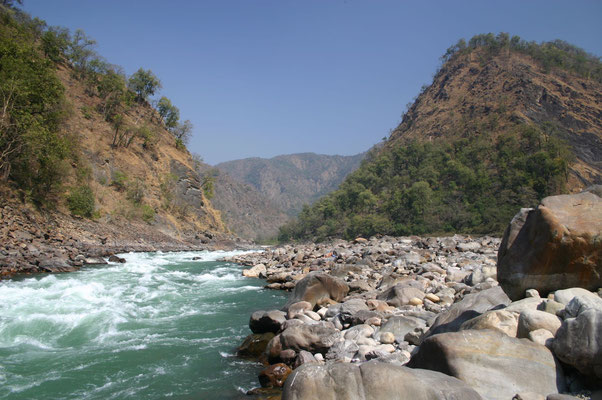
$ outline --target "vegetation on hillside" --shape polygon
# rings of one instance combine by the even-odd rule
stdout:
[[[120,67],[109,63],[93,50],[96,42],[81,30],[72,33],[66,28],[49,26],[42,20],[31,17],[15,7],[22,1],[4,1],[0,4],[0,182],[6,182],[21,190],[25,197],[39,205],[55,205],[63,195],[72,214],[90,217],[94,213],[94,197],[88,184],[76,170],[77,186],[65,188],[72,165],[83,169],[77,138],[63,126],[74,111],[65,99],[65,90],[57,74],[57,69],[66,67],[85,89],[87,95],[98,99],[95,107],[82,107],[81,112],[86,119],[92,119],[95,112],[112,127],[112,148],[129,147],[134,140],[139,139],[145,149],[156,144],[157,124],[134,117],[136,107],[146,104],[161,87],[160,81],[151,71],[141,68],[128,78]],[[192,124],[188,121],[180,122],[179,110],[164,96],[157,104],[158,125],[162,125],[172,134],[174,146],[183,150],[192,132]]]
[[[280,228],[279,241],[316,239],[323,240],[333,236],[350,238],[378,234],[402,235],[436,233],[501,233],[509,221],[520,207],[535,206],[541,198],[565,191],[569,168],[574,158],[572,150],[560,137],[557,127],[549,122],[534,124],[510,118],[502,106],[488,111],[484,118],[463,118],[461,126],[449,126],[449,132],[432,141],[416,139],[389,142],[382,150],[373,151],[357,171],[349,175],[337,190],[319,200],[310,207],[306,206],[296,220]],[[458,55],[474,52],[483,63],[504,49],[530,55],[542,67],[542,72],[547,73],[556,68],[572,72],[586,78],[600,81],[601,73],[600,60],[573,46],[561,41],[537,44],[504,34],[475,35],[470,41],[461,40],[441,58],[448,62]],[[398,129],[399,133],[413,129],[412,120],[406,117]]]
[[[508,33],[503,32],[496,35],[492,33],[475,35],[468,42],[464,39],[460,39],[455,45],[451,46],[441,58],[444,63],[457,55],[467,54],[477,49],[486,49],[483,55],[484,59],[503,51],[513,51],[529,55],[540,64],[545,72],[549,72],[555,68],[572,72],[580,76],[602,82],[602,63],[599,57],[593,55],[578,47],[561,40],[539,43],[532,41],[526,41],[515,35],[511,37]]]

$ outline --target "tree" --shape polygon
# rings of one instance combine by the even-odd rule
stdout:
[[[96,44],[96,41],[88,37],[82,29],[78,29],[73,36],[72,40],[69,47],[69,57],[80,77],[85,76],[89,60],[96,54],[92,47]]]
[[[136,93],[136,99],[139,101],[146,101],[148,97],[155,94],[155,92],[161,88],[161,83],[159,79],[155,76],[151,70],[145,70],[141,68],[133,74],[129,79],[128,83],[128,87]]]
[[[66,28],[51,27],[42,35],[42,48],[46,57],[57,63],[61,62],[64,56],[67,52],[69,48],[71,40],[69,32]]]
[[[173,105],[169,99],[163,96],[157,104],[157,108],[158,112],[166,126],[169,129],[175,128],[177,126],[179,119],[179,109]]]
[[[190,138],[192,132],[193,126],[189,119],[171,129],[170,131],[175,138],[178,144],[186,145]]]

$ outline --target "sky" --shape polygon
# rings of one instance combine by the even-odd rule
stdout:
[[[210,164],[248,157],[264,157],[303,152],[350,155],[368,150],[397,126],[406,107],[418,93],[422,85],[429,84],[440,63],[439,57],[460,38],[469,38],[476,34],[506,32],[536,42],[561,39],[576,45],[597,56],[602,56],[602,1],[584,0],[567,1],[545,0],[500,1],[282,0],[24,0],[22,9],[52,25],[64,26],[73,31],[80,28],[97,41],[96,51],[112,64],[121,65],[129,75],[141,67],[152,70],[162,82],[161,96],[166,96],[179,108],[182,120],[189,119],[195,127],[188,148]]]

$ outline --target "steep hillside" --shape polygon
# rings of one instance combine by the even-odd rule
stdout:
[[[39,257],[58,257],[65,262],[80,263],[75,257],[90,251],[94,253],[138,249],[178,249],[201,245],[217,238],[228,238],[219,213],[211,205],[205,194],[193,160],[183,143],[190,129],[176,119],[170,124],[149,103],[146,97],[159,87],[159,82],[150,71],[140,70],[127,80],[118,67],[109,64],[89,49],[93,43],[81,30],[72,35],[64,29],[52,27],[17,10],[1,6],[0,12],[0,100],[2,107],[0,118],[0,194],[3,250],[0,254],[0,273],[4,267],[31,272],[39,267]],[[148,80],[136,87],[136,78],[148,78],[154,86],[150,91]]]
[[[269,159],[251,158],[226,162],[218,164],[216,168],[225,172],[236,180],[251,185],[273,202],[278,208],[284,210],[288,216],[296,216],[305,204],[310,204],[320,197],[336,189],[345,177],[358,167],[365,153],[352,156],[340,156],[320,155],[312,153],[296,154],[279,156]]]
[[[311,209],[304,210],[297,221],[282,227],[281,240],[338,236],[371,235],[377,233],[402,235],[446,232],[499,233],[520,207],[537,204],[538,200],[548,195],[577,190],[602,180],[602,67],[599,59],[562,41],[538,44],[503,34],[497,35],[477,35],[467,43],[462,40],[449,49],[431,85],[424,87],[382,149],[371,152],[362,166],[342,183],[339,190],[317,201]]]
[[[213,188],[214,192],[210,202],[220,212],[226,227],[240,237],[261,242],[277,237],[279,227],[288,221],[290,217],[269,199],[252,186],[235,180],[223,171],[205,165],[200,167],[200,172],[205,175],[211,175],[214,179]]]

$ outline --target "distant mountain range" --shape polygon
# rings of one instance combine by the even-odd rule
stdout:
[[[289,218],[298,215],[304,205],[309,205],[322,196],[336,189],[346,176],[359,167],[365,153],[352,156],[322,155],[311,153],[299,153],[301,154],[282,155],[270,159],[250,158],[225,162],[214,166],[220,172],[216,174],[214,206],[221,211],[225,223],[234,232],[244,237],[254,239],[263,239],[276,236],[279,227]]]

